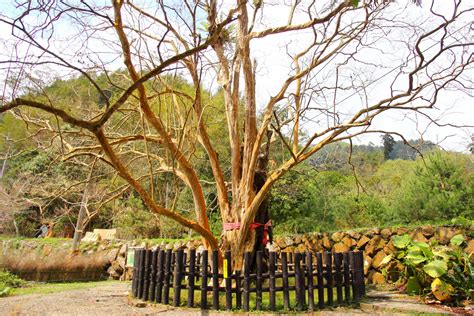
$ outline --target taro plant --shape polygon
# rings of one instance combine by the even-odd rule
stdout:
[[[406,286],[406,292],[410,294],[432,294],[438,301],[459,304],[462,300],[474,301],[474,266],[470,259],[473,254],[467,254],[463,251],[462,246],[465,242],[464,236],[459,234],[450,239],[450,246],[434,245],[430,245],[424,242],[418,242],[414,241],[407,235],[391,237],[394,246],[397,250],[394,255],[390,255],[384,258],[383,265],[391,261],[399,261],[406,269],[400,274],[400,279]]]

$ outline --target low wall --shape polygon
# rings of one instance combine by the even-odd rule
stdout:
[[[145,247],[149,248],[157,246],[178,249],[193,248],[202,249],[200,240],[177,241],[169,244],[161,243],[129,241],[122,241],[82,242],[79,253],[71,253],[71,241],[58,242],[53,245],[49,244],[42,240],[0,240],[0,268],[5,268],[29,280],[44,281],[93,280],[108,278],[127,280],[131,279],[131,270],[126,268],[126,253],[130,247]],[[380,229],[376,228],[362,231],[349,231],[329,233],[312,233],[300,235],[276,237],[271,247],[276,252],[304,252],[309,250],[314,253],[325,251],[344,252],[350,250],[360,250],[364,252],[364,272],[369,283],[380,284],[385,282],[380,265],[385,256],[393,254],[395,250],[391,240],[391,236],[409,234],[414,240],[445,245],[449,244],[450,239],[457,234],[463,234],[466,241],[464,251],[468,253],[474,252],[474,226],[467,228],[452,226],[437,226],[427,225],[416,228],[390,228]],[[400,270],[404,267],[393,267]]]
[[[382,274],[381,263],[386,256],[395,252],[395,249],[391,240],[391,236],[408,234],[413,240],[433,244],[448,245],[452,237],[458,234],[462,234],[465,237],[466,243],[463,250],[467,253],[474,253],[474,226],[467,228],[452,226],[442,226],[438,227],[430,225],[425,225],[415,228],[408,228],[404,227],[380,229],[376,228],[363,231],[352,231],[328,233],[311,233],[297,236],[276,238],[273,246],[278,251],[283,251],[288,252],[299,251],[303,252],[309,250],[313,252],[328,251],[344,252],[350,250],[359,250],[364,252],[364,273],[367,277],[368,282],[372,284],[381,284],[387,281]],[[397,273],[387,275],[393,281],[397,277]],[[402,270],[403,266],[393,266],[393,270]]]
[[[75,253],[71,252],[71,242],[47,244],[43,241],[27,240],[19,240],[13,239],[0,241],[0,267],[8,270],[27,280],[44,282],[81,281],[89,281],[105,279],[109,277],[107,270],[111,263],[117,259],[120,249],[113,245],[89,245],[91,249],[86,246],[80,251]]]

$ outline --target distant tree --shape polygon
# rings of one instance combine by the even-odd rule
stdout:
[[[474,154],[474,134],[472,134],[471,137],[471,142],[469,146],[469,151],[472,153],[470,154]]]
[[[400,223],[420,222],[430,220],[447,220],[461,216],[468,218],[472,218],[474,213],[474,164],[466,155],[451,153],[445,153],[438,151],[431,154],[423,160],[418,160],[414,172],[407,176],[398,193],[398,197],[394,197],[394,203],[395,207],[399,212]]]
[[[388,134],[384,134],[381,138],[382,138],[383,149],[384,153],[384,160],[388,160],[390,159],[390,155],[394,147],[395,141],[392,135]]]

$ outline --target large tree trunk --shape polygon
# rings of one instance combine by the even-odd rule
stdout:
[[[267,243],[272,242],[272,235],[270,217],[268,206],[268,196],[260,205],[246,238],[243,246],[238,244],[242,232],[240,225],[241,216],[230,216],[225,219],[221,247],[222,251],[231,250],[233,258],[233,266],[234,270],[242,270],[243,266],[243,257],[245,252],[251,252],[252,262],[251,268],[253,272],[255,268],[255,255],[257,251],[265,251]],[[267,179],[267,170],[269,153],[269,149],[272,133],[270,130],[267,134],[267,143],[264,150],[259,156],[257,167],[253,181],[253,189],[254,195],[260,191]],[[239,215],[243,215],[240,210],[236,210],[230,214]]]

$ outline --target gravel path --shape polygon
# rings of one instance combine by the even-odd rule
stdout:
[[[167,311],[166,307],[161,308],[155,307],[145,307],[141,308],[132,306],[128,303],[128,292],[130,287],[130,283],[117,283],[100,285],[94,288],[71,290],[47,294],[33,294],[0,298],[0,315],[148,315],[159,314]]]
[[[92,288],[71,290],[47,294],[30,294],[0,298],[0,316],[7,315],[102,315],[110,316],[121,315],[184,315],[202,316],[232,315],[231,312],[202,311],[197,309],[174,308],[170,306],[158,305],[148,305],[129,299],[128,292],[132,285],[128,282],[103,283]],[[412,298],[388,292],[369,293],[369,297],[361,304],[360,309],[339,308],[313,313],[304,313],[298,315],[346,315],[350,314],[391,315],[432,314],[449,313],[454,311],[438,309],[421,304]],[[259,313],[255,315],[272,315],[269,313]],[[236,314],[245,315],[245,313],[233,313]]]

